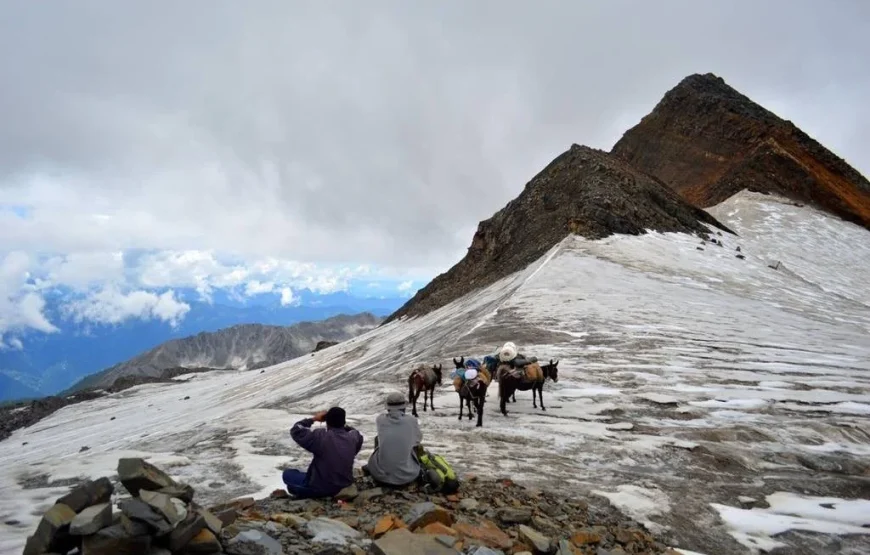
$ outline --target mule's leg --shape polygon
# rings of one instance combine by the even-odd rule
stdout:
[[[484,404],[484,398],[482,397],[476,400],[477,412],[477,422],[476,427],[482,427],[483,416]]]
[[[546,411],[546,409],[544,405],[543,396],[543,388],[544,382],[542,382],[539,386],[538,392],[542,411]]]
[[[533,408],[537,408],[536,396],[537,384],[535,383],[531,388],[533,400]]]
[[[472,420],[474,416],[473,414],[472,407],[472,398],[467,399],[467,403],[468,419]]]
[[[460,394],[459,400],[460,398],[460,407],[459,420],[461,421],[463,417],[464,402],[465,402],[461,395]]]
[[[509,415],[508,414],[506,407],[507,400],[510,396],[512,392],[508,390],[510,389],[502,382],[500,382],[499,387],[499,405],[501,413],[505,416]]]
[[[431,410],[435,411],[434,404],[434,386],[433,389],[430,390],[430,398],[429,396],[430,402],[430,406]]]
[[[424,399],[424,404],[423,408],[424,412],[427,412],[427,390],[425,389],[423,389]]]

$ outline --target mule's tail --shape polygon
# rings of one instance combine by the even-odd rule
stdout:
[[[408,403],[411,404],[414,402],[414,385],[416,374],[412,373],[408,379]]]

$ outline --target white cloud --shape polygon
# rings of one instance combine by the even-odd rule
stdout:
[[[0,263],[0,335],[12,330],[33,329],[48,333],[57,332],[57,328],[44,316],[45,301],[38,291],[40,285],[33,281],[31,274],[33,261],[28,254],[21,252],[12,252],[5,255]]]
[[[86,321],[109,324],[117,324],[129,319],[159,319],[175,327],[190,309],[189,305],[176,299],[174,291],[167,291],[161,294],[141,290],[125,293],[115,288],[106,288],[88,295],[84,298],[71,301],[62,308],[74,321],[81,322]]]
[[[294,294],[291,288],[287,287],[281,288],[281,297],[280,301],[282,306],[291,306],[295,305],[299,303],[299,299]]]
[[[414,295],[412,294],[416,291],[413,285],[413,281],[409,280],[400,283],[397,287],[398,292],[405,296],[410,297]]]
[[[272,292],[274,288],[274,283],[270,282],[262,282],[254,280],[247,283],[245,289],[245,295],[250,296]]]

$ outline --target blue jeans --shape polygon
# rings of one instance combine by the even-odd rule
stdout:
[[[284,469],[282,477],[288,492],[299,499],[322,497],[323,495],[308,486],[306,478],[306,473],[302,471],[294,469]]]

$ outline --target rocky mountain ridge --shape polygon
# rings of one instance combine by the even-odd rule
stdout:
[[[112,386],[118,379],[132,376],[158,378],[165,369],[180,367],[204,367],[216,369],[250,369],[269,366],[312,352],[318,343],[324,341],[340,342],[349,339],[376,327],[382,319],[368,312],[352,315],[340,315],[316,322],[302,322],[288,326],[270,326],[259,324],[241,324],[214,332],[203,332],[193,336],[166,342],[140,355],[83,379],[71,388],[70,392],[91,388],[103,388]]]
[[[651,174],[677,191],[689,202],[699,207],[710,207],[723,201],[742,190],[778,194],[799,202],[803,202],[870,229],[870,182],[850,165],[795,126],[759,105],[727,84],[721,77],[708,73],[688,76],[666,93],[656,107],[614,145],[610,152],[641,171]]]
[[[705,235],[709,230],[704,224],[728,231],[726,227],[706,212],[689,204],[658,180],[633,168],[623,161],[603,151],[575,144],[555,159],[531,180],[517,198],[511,201],[489,219],[480,223],[465,257],[447,272],[436,277],[402,307],[386,319],[384,323],[406,316],[418,316],[440,307],[472,291],[487,286],[512,273],[522,269],[572,232],[594,240],[616,233],[638,235],[650,230],[661,232],[681,232]]]

